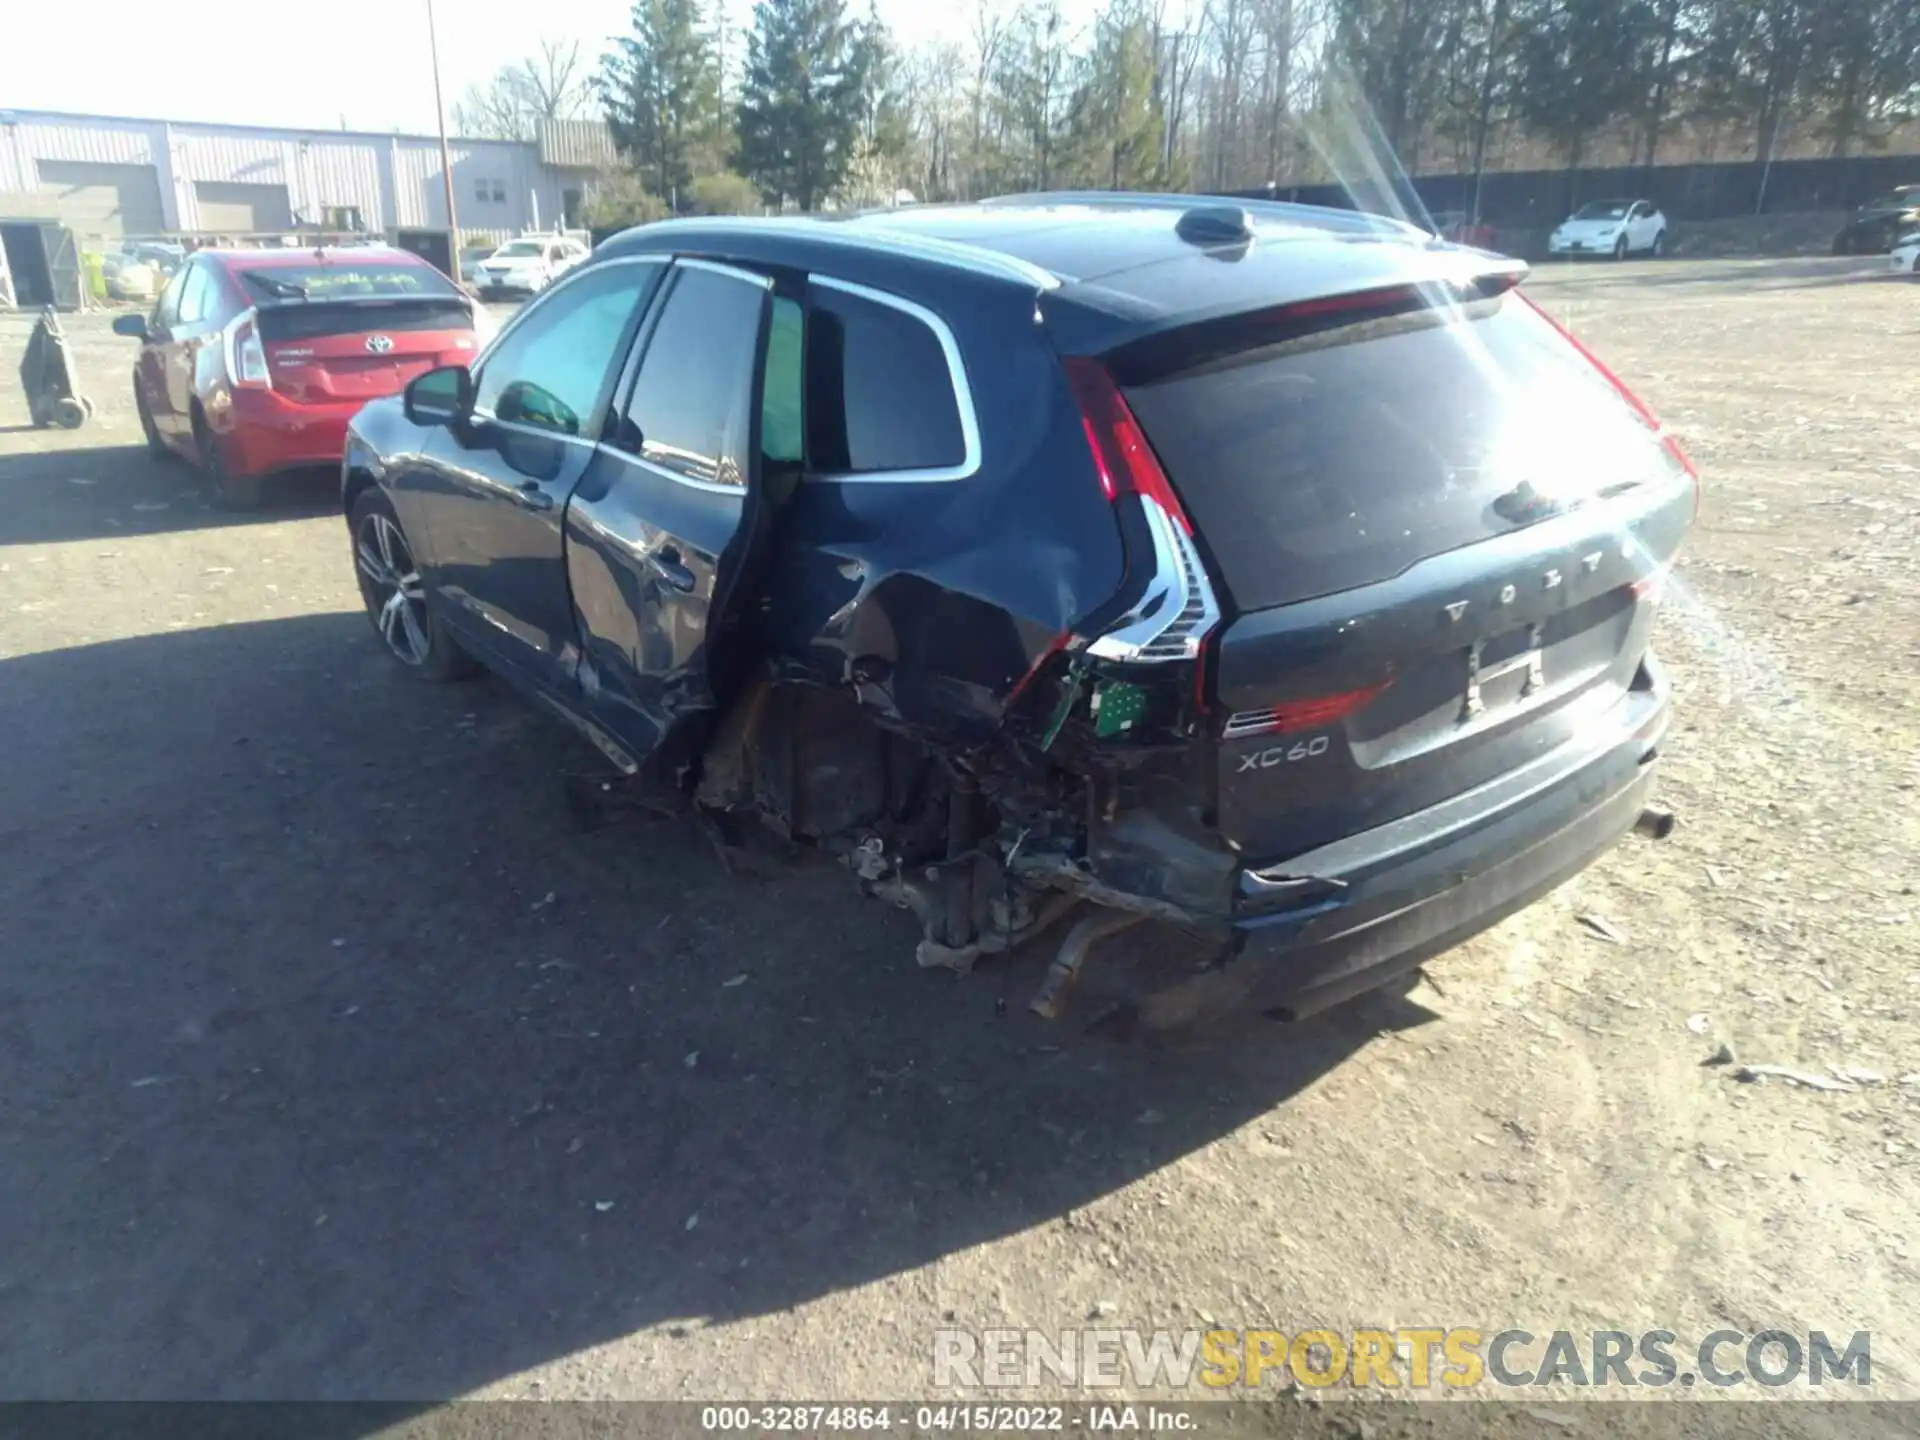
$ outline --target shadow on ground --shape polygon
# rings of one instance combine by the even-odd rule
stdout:
[[[733,880],[673,821],[581,834],[569,822],[557,776],[587,754],[491,682],[429,688],[391,667],[356,614],[331,614],[149,637],[0,661],[0,1155],[0,1396],[444,1398],[669,1318],[750,1316],[783,1308],[1057,1218],[1258,1116],[1387,1028],[1418,1023],[1427,1013],[1403,1000],[1372,1000],[1291,1031],[1260,1021],[1172,1050],[1123,1045],[1023,1013],[1046,956],[1022,955],[964,981],[914,969],[907,918],[854,897],[845,875],[826,867]]]
[[[34,544],[158,534],[305,518],[334,512],[339,506],[339,475],[333,470],[305,470],[269,477],[262,507],[238,514],[213,505],[193,468],[178,459],[156,460],[140,445],[91,445],[83,432],[41,432],[53,448],[0,454],[0,546]]]

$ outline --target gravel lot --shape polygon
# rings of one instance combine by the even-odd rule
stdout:
[[[426,688],[396,673],[360,613],[329,476],[289,485],[268,512],[241,520],[207,511],[183,468],[145,458],[127,390],[131,350],[95,315],[70,322],[99,418],[77,434],[29,431],[14,374],[27,321],[0,324],[0,1283],[0,1395],[11,1397],[904,1397],[929,1392],[934,1327],[1127,1325],[1436,1326],[1872,1331],[1875,1395],[1920,1396],[1911,1318],[1920,1311],[1920,793],[1920,435],[1914,405],[1920,290],[1855,261],[1819,259],[1551,268],[1532,287],[1681,431],[1707,479],[1704,506],[1663,626],[1682,706],[1662,791],[1682,825],[1664,846],[1632,839],[1575,883],[1432,967],[1432,983],[1291,1028],[1252,1022],[1171,1051],[1128,1047],[1023,1014],[1047,956],[1030,952],[962,981],[913,968],[914,926],[825,868],[729,879],[693,834],[664,821],[582,835],[569,823],[558,776],[592,756],[493,682]],[[1701,1064],[1724,1042],[1741,1061],[1859,1075],[1828,1091]]]

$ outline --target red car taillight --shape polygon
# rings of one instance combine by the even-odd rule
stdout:
[[[249,309],[230,323],[225,332],[225,343],[228,374],[233,385],[254,388],[271,388],[272,381],[259,331],[257,313]]]
[[[1701,483],[1698,471],[1676,437],[1668,433],[1650,406],[1628,387],[1622,379],[1552,315],[1522,292],[1520,297],[1568,342],[1610,385],[1655,436],[1661,446],[1689,478],[1693,487],[1693,515],[1697,519],[1700,502]]]

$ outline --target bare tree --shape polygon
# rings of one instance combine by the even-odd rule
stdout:
[[[454,128],[464,134],[487,138],[532,139],[540,121],[579,118],[586,113],[591,94],[591,68],[579,41],[541,39],[536,52],[500,68],[484,83],[470,85],[453,107]]]

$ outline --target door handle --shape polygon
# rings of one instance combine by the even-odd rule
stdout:
[[[677,550],[670,547],[662,551],[646,555],[647,564],[669,587],[682,593],[691,593],[697,584],[695,574],[681,561]]]
[[[521,483],[514,493],[516,502],[524,508],[535,511],[548,511],[554,507],[554,500],[542,487],[539,481],[529,480]]]

